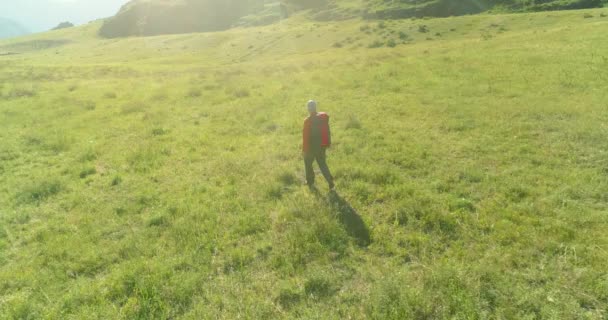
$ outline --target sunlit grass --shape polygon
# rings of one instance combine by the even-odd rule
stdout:
[[[608,20],[600,16],[603,10],[398,21],[384,23],[355,21],[321,24],[292,20],[277,25],[219,33],[111,40],[93,39],[95,25],[36,36],[30,40],[74,39],[69,44],[0,58],[0,314],[8,318],[186,318],[373,318],[377,319],[458,318],[603,318],[608,306],[607,196],[606,84]],[[323,184],[317,194],[304,187],[299,145],[305,103],[310,97],[320,101],[320,109],[330,113],[334,143],[328,160],[338,183],[338,194],[329,194]],[[375,41],[397,45],[367,48]]]

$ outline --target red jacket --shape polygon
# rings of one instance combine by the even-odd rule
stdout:
[[[306,118],[304,122],[303,135],[303,152],[307,153],[319,147],[324,148],[330,147],[331,143],[331,134],[329,124],[329,115],[323,112],[319,112]]]

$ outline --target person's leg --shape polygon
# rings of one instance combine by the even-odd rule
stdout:
[[[332,176],[326,162],[326,158],[325,149],[322,149],[321,151],[317,153],[316,158],[318,164],[320,169],[328,184],[330,189],[333,189],[334,185],[333,177]]]
[[[304,157],[305,166],[306,178],[307,184],[310,186],[314,185],[315,176],[313,168],[314,156],[309,154],[305,154]]]

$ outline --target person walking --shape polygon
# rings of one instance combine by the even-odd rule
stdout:
[[[304,121],[303,136],[303,153],[305,165],[306,179],[307,184],[310,188],[314,188],[315,176],[312,164],[316,161],[331,190],[335,188],[334,180],[331,174],[326,161],[326,149],[331,146],[331,133],[329,123],[329,114],[322,112],[317,112],[317,102],[311,99],[307,104],[309,115]]]

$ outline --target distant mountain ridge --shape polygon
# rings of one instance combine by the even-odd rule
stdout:
[[[578,9],[600,7],[608,4],[608,0],[539,0],[535,1],[523,0],[372,0],[357,2],[345,0],[176,0],[133,0],[128,3],[113,17],[106,19],[99,33],[103,37],[110,38],[132,36],[150,36],[155,35],[226,30],[234,26],[270,24],[301,10],[309,10],[309,16],[315,20],[337,20],[360,17],[367,19],[395,19],[419,17],[442,17],[481,13],[489,11],[516,12]]]
[[[133,0],[122,7],[116,15],[106,20],[99,32],[101,36],[109,38],[129,36],[150,36],[155,35],[224,30],[238,24],[241,18],[249,18],[242,21],[253,24],[271,23],[281,18],[280,1],[262,0],[178,0],[174,1],[156,0]]]
[[[30,32],[27,29],[18,23],[12,20],[0,17],[0,39],[15,37],[27,34]]]

